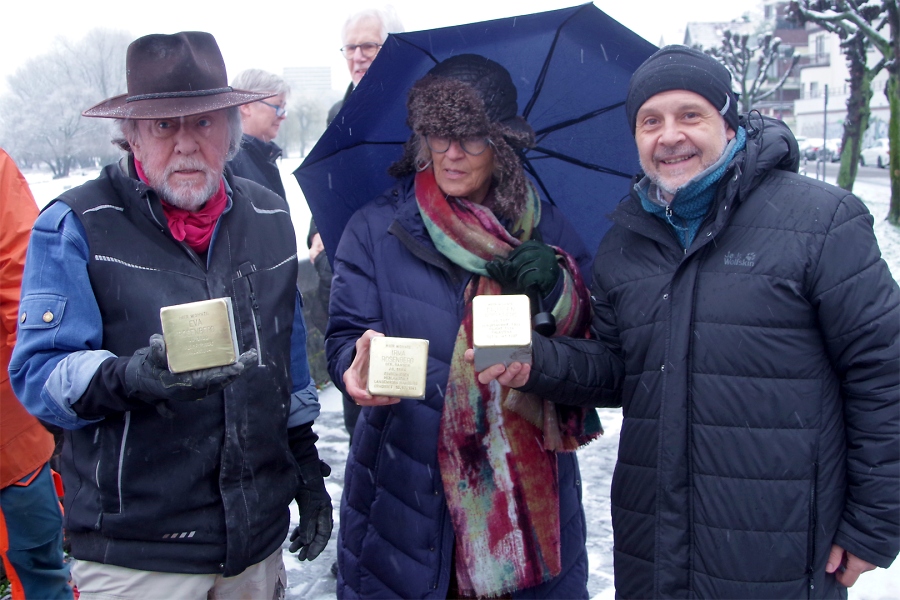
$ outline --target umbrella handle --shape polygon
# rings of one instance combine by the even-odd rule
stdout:
[[[536,311],[532,320],[533,328],[536,332],[545,337],[551,337],[556,331],[556,323],[555,318],[552,313],[544,309],[542,296],[540,290],[535,286],[531,286],[529,290],[532,296],[536,301]]]

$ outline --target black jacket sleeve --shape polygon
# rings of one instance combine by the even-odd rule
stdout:
[[[546,338],[536,333],[532,333],[533,364],[528,382],[520,389],[563,404],[583,406],[621,407],[624,376],[624,362],[621,357],[619,337],[615,314],[604,290],[597,284],[599,277],[593,277],[591,301],[592,309],[591,339],[577,339],[565,337]],[[601,267],[595,263],[594,271]]]
[[[116,414],[134,410],[153,410],[155,406],[142,400],[128,395],[125,380],[125,371],[131,356],[110,358],[101,363],[80,399],[71,406],[74,411],[81,419],[92,420]]]
[[[288,429],[288,442],[291,452],[299,466],[309,463],[317,462],[319,459],[315,444],[319,437],[312,431],[312,422],[293,427]]]
[[[833,543],[879,567],[888,568],[900,549],[900,363],[900,291],[880,253],[873,231],[871,215],[855,197],[848,195],[843,201],[826,236],[818,263],[807,285],[831,362],[840,380],[842,394],[846,441],[846,498],[844,511]],[[844,448],[823,448],[820,452],[839,452]]]

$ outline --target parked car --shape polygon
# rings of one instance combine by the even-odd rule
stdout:
[[[840,162],[841,158],[842,144],[842,138],[828,138],[825,143],[825,148],[826,158],[832,162]]]
[[[818,152],[823,143],[822,138],[805,138],[802,143],[798,141],[799,146],[802,157],[812,161],[817,158]]]
[[[860,156],[860,164],[864,166],[876,166],[880,168],[887,168],[889,161],[889,143],[888,138],[880,138],[876,140],[874,145],[861,151]]]
[[[802,142],[798,141],[801,157],[811,160],[817,160],[823,157],[823,152],[825,159],[832,162],[840,161],[841,143],[841,138],[831,138],[824,140],[821,138],[804,138]]]

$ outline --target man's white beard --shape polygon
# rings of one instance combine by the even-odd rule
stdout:
[[[201,208],[218,190],[220,183],[218,175],[212,173],[208,166],[201,161],[191,158],[181,159],[176,165],[171,165],[167,167],[162,177],[158,179],[149,173],[144,172],[150,184],[167,203],[182,209],[194,212]],[[169,185],[169,177],[178,170],[197,170],[203,172],[206,177],[206,184],[198,190],[191,185],[178,186]]]

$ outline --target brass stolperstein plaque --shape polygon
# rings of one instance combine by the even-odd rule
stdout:
[[[474,367],[479,372],[492,365],[501,363],[507,366],[513,362],[531,364],[531,310],[528,295],[481,295],[473,298],[473,333]]]
[[[369,368],[367,382],[367,390],[371,395],[417,399],[424,399],[427,370],[428,340],[412,338],[384,337],[375,337],[371,339],[369,354]]]
[[[160,309],[160,316],[170,372],[176,373],[227,365],[234,363],[239,355],[232,309],[231,298],[226,297],[165,307]]]

